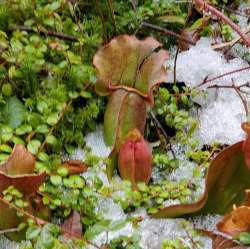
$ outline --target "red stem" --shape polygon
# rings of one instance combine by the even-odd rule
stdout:
[[[214,7],[205,2],[203,1],[205,0],[195,0],[195,2],[199,8],[203,9],[205,11],[209,11],[220,19],[222,20],[230,26],[231,26],[231,28],[237,32],[242,39],[246,46],[250,47],[250,39],[245,33],[241,31],[240,27],[237,25],[221,12]]]

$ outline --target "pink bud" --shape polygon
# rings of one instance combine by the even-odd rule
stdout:
[[[130,131],[121,146],[119,151],[118,162],[118,166],[120,174],[123,179],[131,181],[134,188],[136,188],[136,182],[143,182],[148,183],[150,179],[152,170],[152,155],[151,150],[148,144],[144,139],[139,130],[135,129]]]
[[[245,162],[248,168],[250,169],[250,122],[243,122],[241,126],[244,131],[245,131],[247,135],[245,140],[243,144],[243,153],[244,151]]]

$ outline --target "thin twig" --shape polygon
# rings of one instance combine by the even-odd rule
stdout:
[[[249,70],[250,68],[250,66],[246,67],[234,70],[223,74],[212,78],[211,79],[207,78],[201,83],[194,88],[198,88],[202,86],[207,83],[211,82],[220,78],[222,78],[229,75],[240,72],[247,70]]]
[[[247,117],[249,113],[248,108],[247,101],[246,100],[240,92],[238,88],[236,87],[234,87],[234,89],[239,96],[241,100],[245,110],[246,114]]]
[[[107,0],[108,5],[110,13],[111,16],[114,29],[114,33],[116,34],[117,33],[116,24],[115,16],[114,11],[112,0]]]
[[[224,53],[224,57],[237,43],[241,42],[241,37],[240,37],[232,43],[229,47],[229,49],[228,47]],[[246,34],[250,33],[250,26],[247,32],[244,33]]]
[[[28,212],[20,208],[19,208],[12,203],[8,201],[5,199],[4,198],[4,197],[0,195],[0,201],[9,207],[13,209],[14,209],[20,213],[21,213],[27,217],[28,217],[35,221],[37,225],[41,226],[42,225],[47,224],[48,222],[34,216]]]
[[[17,26],[16,29],[18,30],[25,31],[31,33],[39,33],[40,35],[47,36],[51,36],[56,37],[60,39],[68,41],[77,42],[78,40],[79,39],[73,36],[68,35],[61,33],[60,33],[53,31],[47,31],[37,30],[37,31],[34,29],[29,27],[21,26]]]
[[[2,235],[3,234],[17,232],[21,230],[18,228],[10,228],[8,229],[0,230],[0,234]]]
[[[163,33],[164,34],[173,36],[179,39],[180,40],[181,40],[192,45],[195,45],[195,42],[191,41],[192,40],[185,38],[187,37],[183,37],[183,36],[172,31],[161,27],[156,25],[151,24],[146,22],[142,22],[141,27],[147,27],[159,32]]]
[[[246,46],[250,47],[250,39],[245,33],[241,31],[240,27],[237,25],[230,19],[221,12],[214,7],[210,5],[206,2],[203,0],[195,0],[196,5],[204,11],[206,12],[210,12],[226,23],[234,30],[239,34]]]
[[[214,84],[216,85],[209,86],[206,88],[217,88],[215,89],[223,88],[232,89],[236,91],[236,92],[239,96],[243,104],[246,114],[247,117],[249,112],[248,110],[248,107],[247,102],[243,95],[241,94],[243,93],[247,94],[249,93],[242,90],[241,89],[241,88],[246,87],[250,87],[250,82],[245,83],[238,86],[237,87],[234,83],[234,81],[232,85],[220,85]]]
[[[176,72],[177,60],[179,52],[179,47],[178,45],[176,52],[174,60],[174,84],[176,84]]]
[[[228,50],[229,50],[236,44],[240,42],[241,42],[241,38],[240,36],[230,41],[218,44],[212,45],[212,48],[216,50],[219,49],[225,48],[226,47],[230,47],[223,53],[226,54]],[[246,35],[250,33],[250,27],[244,32]]]
[[[149,113],[150,116],[153,122],[155,127],[156,127],[156,130],[161,141],[161,139],[162,135],[165,141],[165,145],[169,144],[169,148],[175,160],[176,158],[175,154],[172,148],[172,145],[169,138],[164,129],[156,117],[152,110]]]
[[[237,87],[237,89],[241,91],[242,92],[244,92],[240,89],[244,87],[249,87],[250,89],[250,82],[248,82],[237,86],[233,85],[217,85],[217,84],[206,87],[209,88],[232,88]]]

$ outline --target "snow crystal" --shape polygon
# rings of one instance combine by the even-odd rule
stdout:
[[[100,200],[100,201],[97,206],[97,212],[102,214],[103,218],[109,220],[118,220],[126,218],[126,216],[123,211],[123,210],[119,204],[114,203],[112,199],[108,198],[107,198]]]

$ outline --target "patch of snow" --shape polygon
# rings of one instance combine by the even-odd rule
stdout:
[[[126,216],[123,211],[123,210],[119,204],[114,203],[112,199],[108,198],[107,198],[100,200],[97,206],[96,211],[98,213],[102,214],[103,218],[109,220],[116,220],[125,219],[126,217]]]
[[[103,217],[105,219],[113,221],[125,220],[127,217],[120,205],[114,203],[112,199],[110,198],[102,198],[104,199],[100,199],[96,209],[96,212],[101,214]],[[101,246],[111,241],[111,240],[120,236],[131,236],[135,231],[132,222],[127,222],[122,228],[115,231],[108,231],[108,233],[105,231],[95,237],[92,241],[95,245]],[[96,247],[91,246],[87,248],[91,249]]]
[[[185,51],[179,53],[177,60],[176,69],[176,73],[177,81],[181,82],[185,82],[186,85],[190,87],[194,87],[198,85],[203,82],[206,77],[212,78],[222,74],[248,66],[249,65],[245,61],[238,58],[232,59],[228,63],[221,52],[216,51],[211,47],[212,39],[203,37],[197,42],[196,46],[192,46],[189,50]],[[239,84],[244,83],[249,80],[249,70],[238,73],[232,74],[219,79],[205,85],[218,84],[223,84],[223,85],[232,83],[231,79],[234,79],[235,84]],[[173,69],[174,71],[174,57],[167,62],[167,63],[170,68],[168,75],[168,81],[173,82],[174,76]],[[174,49],[172,53],[175,53]]]
[[[87,147],[91,149],[91,153],[96,156],[104,158],[109,156],[110,152],[111,152],[111,148],[107,146],[106,145],[104,141],[103,132],[103,128],[100,124],[94,132],[89,133],[85,136],[85,140],[86,146]],[[85,156],[85,153],[83,149],[79,147],[80,148],[75,149],[73,153],[70,155],[70,159],[75,160],[83,160]]]
[[[140,233],[142,237],[140,244],[143,249],[160,249],[164,239],[175,239],[180,238],[190,248],[192,248],[192,243],[188,237],[187,231],[184,229],[182,223],[186,221],[183,219],[146,219],[140,223]],[[209,238],[198,237],[198,241],[203,243],[199,249],[212,249],[212,243]]]
[[[240,99],[236,97],[234,98],[229,98],[230,101],[226,101],[221,98],[216,101],[212,102],[206,107],[202,108],[200,112],[199,118],[200,124],[200,129],[198,130],[197,135],[200,140],[201,144],[211,144],[215,142],[219,142],[225,144],[233,144],[245,138],[245,134],[241,128],[241,123],[245,121],[244,110]]]
[[[70,156],[70,159],[73,160],[83,160],[85,156],[85,154],[84,150],[79,147],[80,148],[76,148]]]
[[[86,135],[85,138],[86,146],[90,147],[93,154],[97,156],[105,158],[106,157],[108,157],[111,151],[111,148],[106,146],[103,135],[103,130],[102,126],[99,126],[96,131],[93,132]]]
[[[197,134],[198,139],[200,139],[202,144],[211,144],[215,142],[219,142],[225,144],[231,144],[241,140],[244,136],[244,134],[240,127],[241,123],[246,120],[244,107],[237,93],[232,89],[218,89],[208,89],[208,97],[206,101],[204,101],[204,97],[195,99],[202,106],[199,113],[200,129]],[[212,49],[211,45],[212,41],[210,38],[201,38],[196,45],[192,47],[187,51],[179,53],[176,68],[177,76],[177,81],[183,82],[190,87],[196,87],[203,82],[206,77],[209,79],[236,70],[249,67],[248,63],[240,58],[235,58],[227,62],[222,53]],[[232,81],[237,86],[250,81],[250,69],[239,72],[217,79],[205,84],[201,87],[205,89],[209,86],[217,84],[218,85],[232,85]],[[168,81],[173,82],[173,77],[174,60],[172,55],[172,59],[168,62],[170,69],[168,76]],[[249,88],[244,90],[250,93]]]
[[[3,235],[1,235],[0,238],[0,248],[3,249],[19,249],[19,244],[16,242],[15,241],[11,241]]]
[[[193,223],[194,228],[199,229],[207,230],[211,231],[215,231],[217,230],[216,225],[221,220],[223,216],[219,215],[202,215],[188,220]]]

